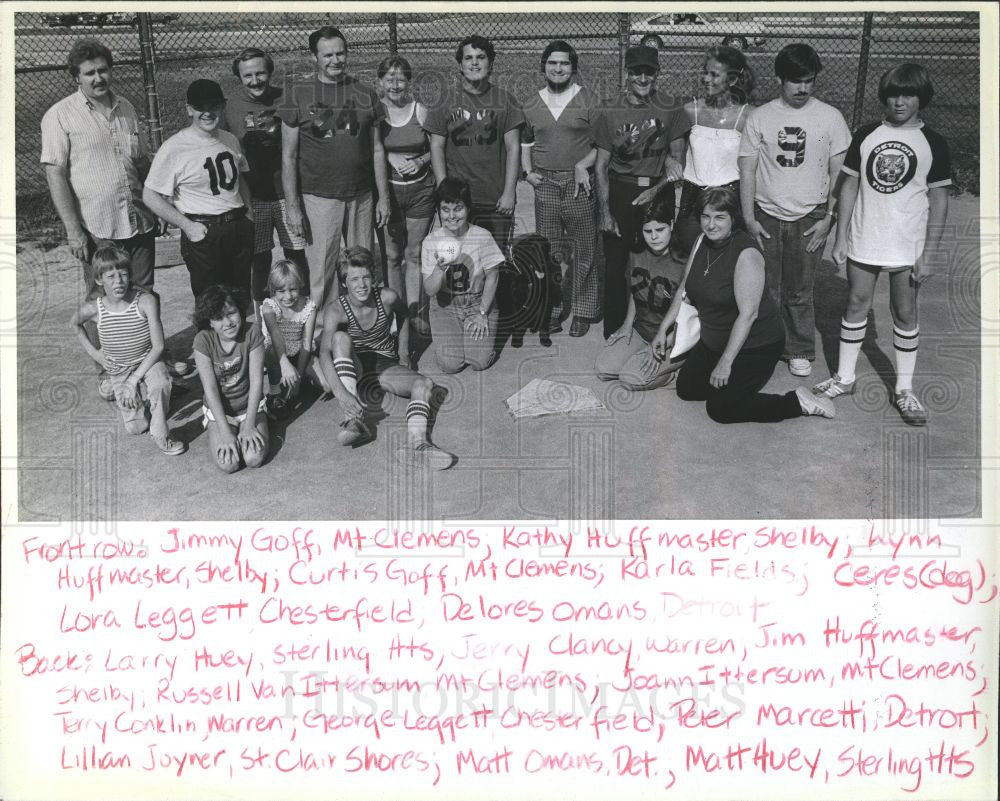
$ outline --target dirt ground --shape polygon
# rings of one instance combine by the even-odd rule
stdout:
[[[411,525],[456,519],[557,521],[587,526],[618,518],[926,518],[979,516],[981,507],[981,390],[979,213],[977,198],[953,198],[937,274],[926,283],[920,299],[921,339],[915,386],[931,415],[926,429],[906,427],[891,402],[893,359],[887,283],[881,280],[860,363],[858,393],[837,401],[837,419],[803,418],[782,423],[722,426],[709,420],[702,404],[681,402],[672,387],[636,394],[597,379],[592,368],[602,341],[600,324],[579,340],[558,333],[546,349],[530,333],[521,348],[505,347],[497,364],[485,372],[434,377],[449,391],[434,428],[434,440],[459,458],[450,472],[426,473],[399,467],[391,457],[405,432],[405,400],[387,397],[376,440],[354,450],[340,447],[334,439],[341,417],[337,401],[319,402],[310,395],[290,419],[272,424],[271,458],[261,469],[226,476],[212,464],[200,419],[201,389],[197,376],[175,379],[170,424],[190,450],[179,458],[162,456],[148,436],[128,436],[113,406],[97,396],[94,367],[76,343],[68,320],[84,294],[79,267],[63,247],[46,253],[28,248],[17,254],[17,353],[19,517],[23,521],[229,520],[368,520]],[[837,357],[839,326],[847,291],[844,273],[825,260],[816,279],[818,357],[811,378],[797,379],[780,363],[765,391],[782,392],[826,378]],[[604,402],[605,410],[514,421],[503,401],[536,377],[589,387]],[[175,358],[189,358],[193,335],[191,294],[184,266],[157,270],[167,342]],[[518,231],[533,229],[530,190],[519,186]]]

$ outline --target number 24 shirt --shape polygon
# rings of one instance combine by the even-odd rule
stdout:
[[[185,128],[165,141],[155,156],[144,186],[171,199],[179,212],[186,214],[212,215],[224,213],[242,207],[244,203],[239,191],[239,173],[248,171],[248,165],[238,141],[232,134],[225,131],[216,131],[217,136],[207,137]]]
[[[852,261],[886,267],[910,267],[923,252],[929,211],[928,189],[951,186],[949,150],[945,139],[925,125],[896,127],[880,122],[861,127],[854,135],[842,169],[844,173],[859,179],[859,190],[848,228],[848,256]]]
[[[779,97],[750,111],[741,140],[739,157],[757,156],[755,201],[764,212],[773,217],[789,222],[798,220],[826,201],[830,190],[829,159],[846,151],[851,140],[850,131],[840,110],[811,97],[802,108],[794,109]]]

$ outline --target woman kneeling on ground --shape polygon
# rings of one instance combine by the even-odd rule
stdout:
[[[778,311],[766,287],[764,257],[754,241],[743,229],[738,195],[731,187],[708,187],[699,197],[695,209],[704,236],[687,261],[682,287],[700,315],[700,339],[688,353],[677,378],[677,395],[683,400],[705,401],[708,416],[718,423],[775,422],[810,414],[834,418],[833,402],[814,395],[803,386],[782,395],[761,393],[782,353],[784,334]],[[667,335],[678,316],[682,299],[678,291],[654,338],[650,359],[660,362],[667,358],[674,335]]]

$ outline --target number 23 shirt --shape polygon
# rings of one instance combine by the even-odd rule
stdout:
[[[832,157],[845,152],[850,144],[850,131],[840,110],[811,97],[801,109],[794,109],[778,98],[750,111],[741,140],[739,157],[757,156],[755,201],[764,212],[773,217],[789,222],[800,219],[827,200],[830,189],[829,162]]]
[[[244,203],[239,191],[239,173],[248,171],[248,165],[238,141],[230,132],[218,131],[213,137],[203,136],[187,127],[165,141],[154,158],[144,186],[171,199],[179,212],[186,214],[212,215],[220,214],[242,207]]]

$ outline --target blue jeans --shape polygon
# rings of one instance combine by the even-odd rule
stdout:
[[[824,218],[826,204],[821,204],[803,217],[794,221],[783,221],[771,216],[758,207],[754,210],[756,219],[770,236],[763,245],[768,287],[780,311],[786,338],[782,359],[802,358],[815,360],[815,326],[813,298],[814,273],[822,254],[822,247],[811,253],[805,251],[810,237],[804,237],[802,233]]]

